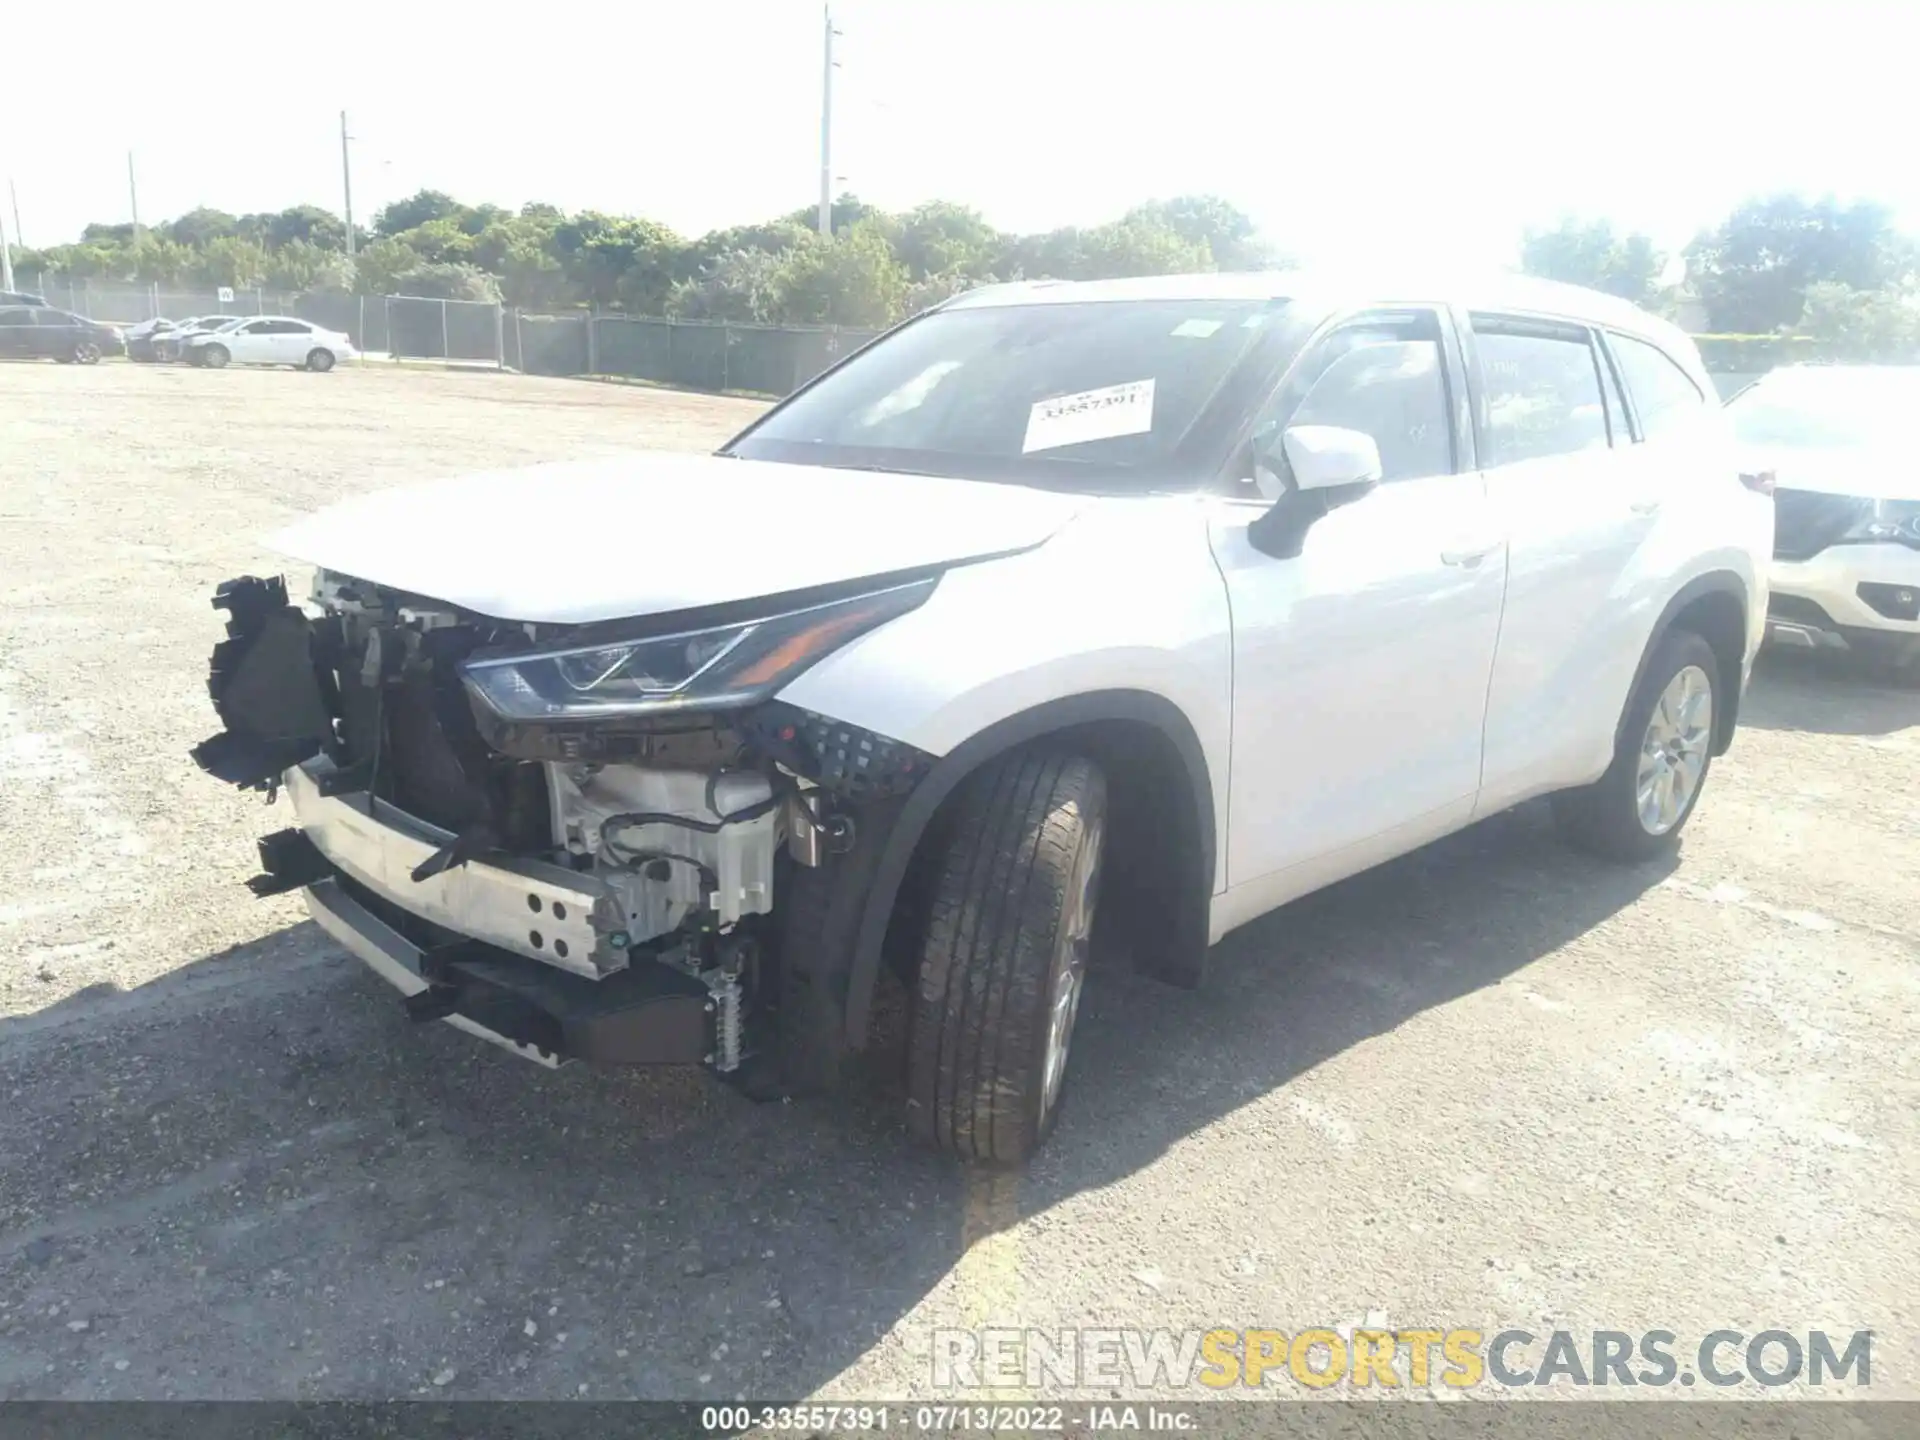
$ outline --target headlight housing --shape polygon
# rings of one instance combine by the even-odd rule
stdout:
[[[1920,547],[1920,501],[1882,499],[1872,502],[1872,506],[1840,538],[1841,543],[1898,543]]]
[[[646,716],[685,710],[732,710],[759,703],[826,655],[861,634],[924,603],[937,581],[929,578],[846,599],[754,619],[693,630],[467,660],[459,670],[471,697],[503,721],[534,724]]]

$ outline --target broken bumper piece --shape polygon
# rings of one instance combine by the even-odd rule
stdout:
[[[708,991],[696,978],[650,963],[597,983],[477,944],[456,945],[449,951],[423,949],[365,905],[345,880],[329,879],[307,889],[309,914],[328,935],[406,997],[407,1012],[418,1021],[437,1019],[551,1069],[571,1058],[621,1065],[701,1063],[713,1044]]]
[[[285,772],[284,785],[304,835],[328,863],[382,899],[435,924],[546,965],[597,980],[627,967],[628,959],[624,913],[608,889],[594,877],[551,864],[496,855],[461,863],[416,880],[412,877],[454,842],[457,837],[360,791],[329,794],[336,767],[326,757],[315,757]]]
[[[301,825],[261,840],[263,874],[250,883],[258,895],[305,888],[309,913],[325,932],[401,993],[411,1019],[443,1021],[545,1066],[575,1058],[620,1065],[700,1064],[714,1048],[712,992],[694,976],[648,959],[630,966],[619,909],[593,877],[544,863],[497,856],[471,860],[416,882],[412,873],[454,837],[362,792],[330,793],[337,770],[324,756],[287,770],[283,784]]]

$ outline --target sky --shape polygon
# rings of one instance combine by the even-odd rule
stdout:
[[[837,0],[833,187],[893,210],[938,197],[971,204],[1005,230],[1102,223],[1145,198],[1211,191],[1247,210],[1273,240],[1307,261],[1386,261],[1402,253],[1462,265],[1510,263],[1523,230],[1571,215],[1606,218],[1674,250],[1751,194],[1784,190],[1881,200],[1920,230],[1920,166],[1912,163],[1911,52],[1920,20],[1904,2],[1644,0],[1324,0]],[[133,151],[140,218],[149,224],[203,203],[234,212],[342,202],[339,111],[349,112],[355,217],[423,186],[512,207],[531,200],[652,217],[690,235],[810,205],[818,193],[822,19],[818,0],[584,0],[549,6],[334,0],[322,7],[191,0],[185,5],[94,8],[87,33],[48,18],[59,63],[12,64],[0,93],[0,176],[14,183],[21,239],[34,246],[76,239],[84,223],[130,218],[127,153]]]

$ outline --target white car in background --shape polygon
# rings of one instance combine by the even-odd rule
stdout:
[[[1905,666],[1920,665],[1920,476],[1913,463],[1911,422],[1920,401],[1920,366],[1790,366],[1773,371],[1735,397],[1727,406],[1737,437],[1747,451],[1746,468],[1774,473],[1776,519],[1767,638],[1777,646],[1856,653]]]
[[[357,354],[348,336],[291,316],[261,316],[230,323],[215,332],[190,335],[184,342],[184,357],[192,364],[216,369],[230,364],[285,365],[322,372],[332,369],[339,360],[354,358]]]

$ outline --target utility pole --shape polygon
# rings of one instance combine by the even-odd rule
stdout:
[[[15,183],[10,176],[8,184],[10,201],[13,220],[13,236],[14,242],[24,247],[25,243],[20,217],[17,194]]]
[[[10,244],[4,223],[0,221],[0,290],[12,291],[15,287]]]
[[[355,239],[352,204],[349,140],[346,111],[342,110],[340,114],[340,129],[346,233],[346,254],[351,260],[355,253]]]
[[[835,64],[833,54],[836,32],[833,25],[830,6],[823,6],[824,33],[820,155],[820,185],[818,215],[818,230],[821,235],[830,238],[832,234],[832,190],[833,180],[831,158],[832,114],[832,95]]]
[[[140,229],[134,161],[134,154],[130,149],[127,158],[131,216],[134,233],[137,238]]]

